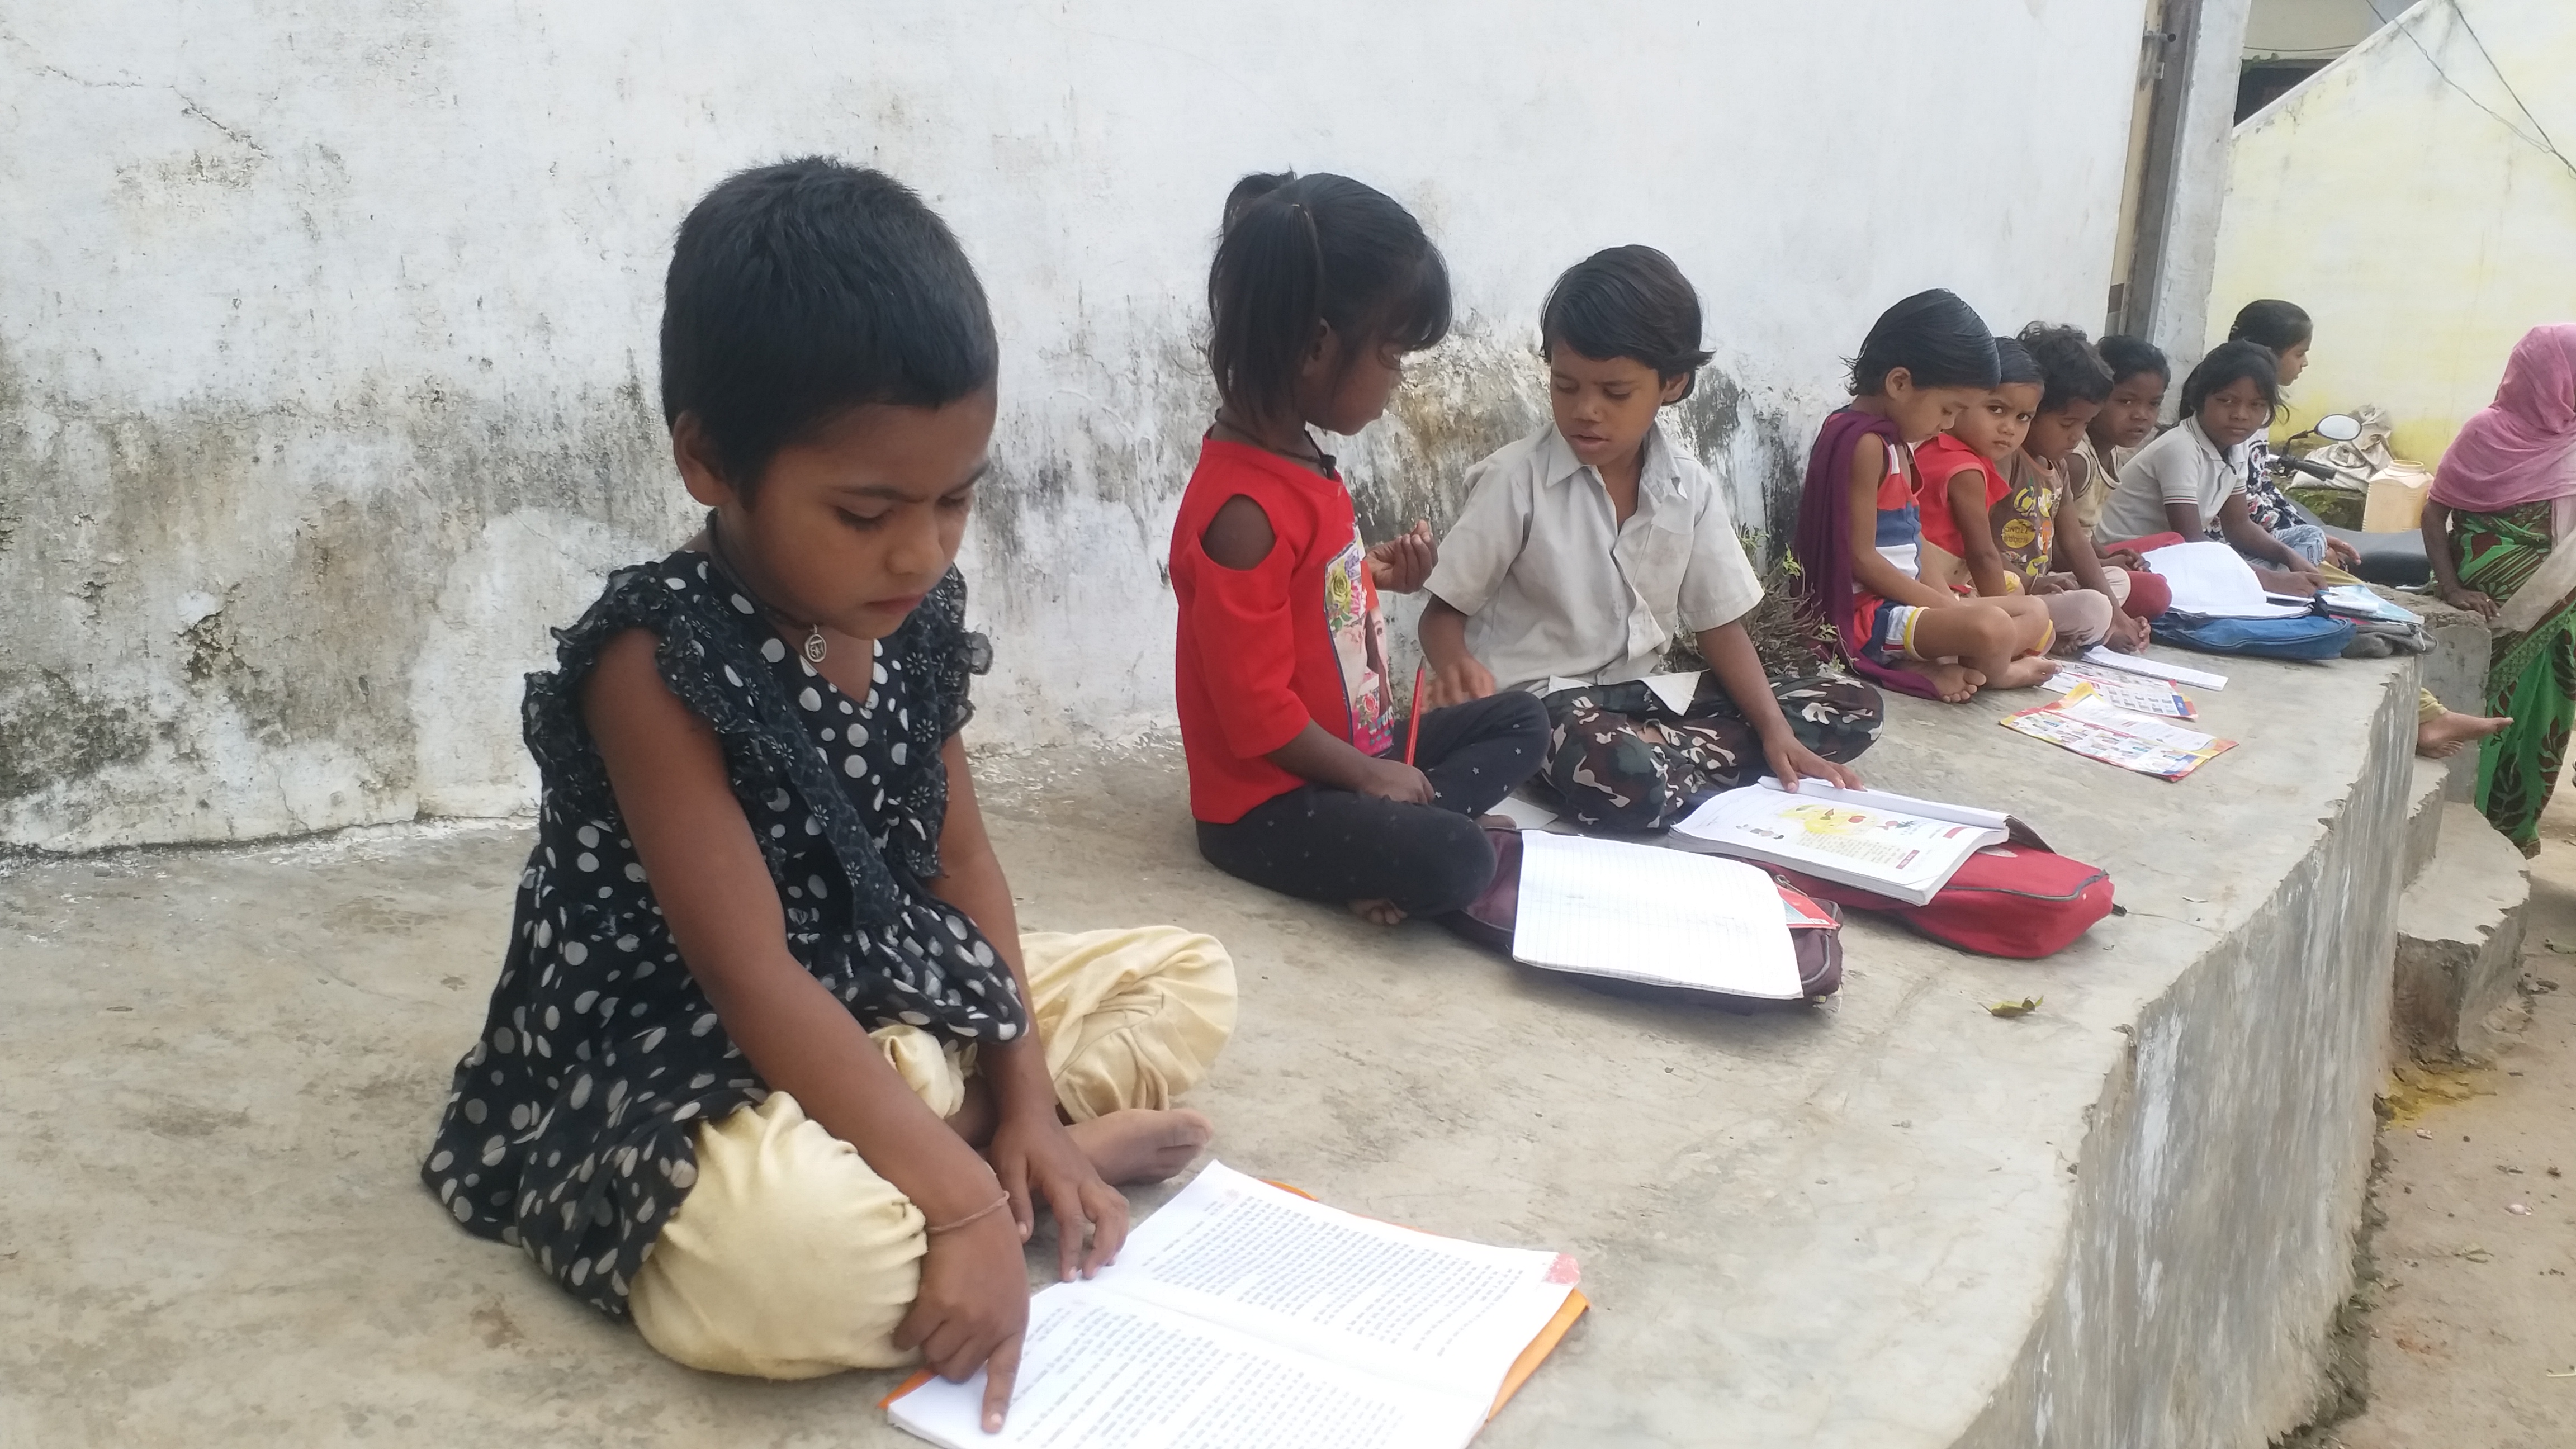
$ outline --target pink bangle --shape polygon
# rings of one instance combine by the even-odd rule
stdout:
[[[1006,1191],[1000,1198],[981,1210],[947,1223],[927,1225],[924,1232],[929,1235],[937,1235],[961,1229],[1007,1208],[1011,1201]]]

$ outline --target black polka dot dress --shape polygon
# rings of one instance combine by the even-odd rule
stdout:
[[[967,678],[989,666],[986,642],[963,627],[964,580],[952,569],[894,635],[875,643],[871,687],[858,699],[844,693],[774,633],[751,600],[708,555],[684,550],[658,564],[619,571],[578,625],[558,633],[558,670],[528,676],[523,728],[543,781],[538,841],[520,880],[511,939],[481,1037],[462,1060],[422,1178],[467,1230],[519,1246],[574,1294],[616,1315],[659,1229],[695,1180],[694,1129],[768,1095],[676,952],[580,714],[579,691],[607,641],[630,628],[652,631],[662,680],[719,735],[733,792],[758,838],[784,914],[788,950],[869,1029],[901,1021],[961,1043],[1011,1040],[1029,1026],[1007,966],[969,920],[930,894],[947,792],[940,747],[969,717]]]

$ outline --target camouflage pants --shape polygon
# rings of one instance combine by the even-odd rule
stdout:
[[[1573,817],[1582,824],[1643,832],[1664,828],[1680,817],[1696,797],[1771,773],[1757,733],[1711,674],[1703,672],[1688,712],[1676,713],[1642,683],[1585,686],[1544,696],[1552,737],[1542,777],[1565,801]],[[1873,743],[1883,723],[1883,702],[1874,687],[1852,678],[1821,676],[1774,682],[1772,690],[1796,738],[1816,755],[1838,763],[1854,759]],[[1649,739],[1644,732],[1650,725],[1661,738]]]

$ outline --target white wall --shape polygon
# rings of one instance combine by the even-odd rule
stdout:
[[[2531,325],[2576,320],[2576,168],[2562,152],[2576,141],[2576,7],[2565,0],[2462,0],[2421,5],[2243,124],[2234,143],[2232,185],[2206,323],[2210,338],[2222,337],[2237,308],[2258,297],[2285,297],[2307,308],[2317,324],[2309,369],[2290,392],[2285,429],[2304,427],[2320,414],[2377,404],[2390,412],[2398,455],[2434,464],[2467,418],[2492,400],[2506,355]]]
[[[0,691],[0,841],[54,848],[267,834],[523,805],[530,785],[514,722],[520,681],[614,563],[667,549],[690,525],[659,436],[653,337],[667,237],[693,198],[731,169],[812,150],[883,164],[942,208],[985,273],[1006,346],[998,459],[964,561],[1002,662],[983,692],[982,739],[1049,740],[1144,731],[1168,720],[1170,606],[1156,567],[1209,397],[1194,345],[1216,208],[1239,172],[1284,166],[1348,171],[1411,204],[1451,255],[1464,321],[1414,393],[1351,454],[1366,517],[1448,513],[1463,466],[1537,417],[1533,316],[1553,274],[1597,246],[1642,239],[1672,251],[1705,294],[1718,367],[1682,424],[1729,476],[1748,524],[1786,508],[1806,441],[1871,316],[1905,291],[1949,284],[2007,329],[2035,316],[2094,322],[2107,287],[2138,7],[2112,0],[1544,3],[1008,4],[521,5],[451,0],[378,7],[105,3],[9,7],[0,35]]]

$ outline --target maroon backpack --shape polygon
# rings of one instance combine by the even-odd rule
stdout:
[[[1853,887],[1785,871],[1779,872],[1812,896],[1891,917],[1926,936],[1980,954],[2024,959],[2048,956],[2070,944],[2113,909],[2113,884],[2107,871],[2031,844],[2009,843],[1985,847],[1969,857],[1931,901],[1917,906]]]

